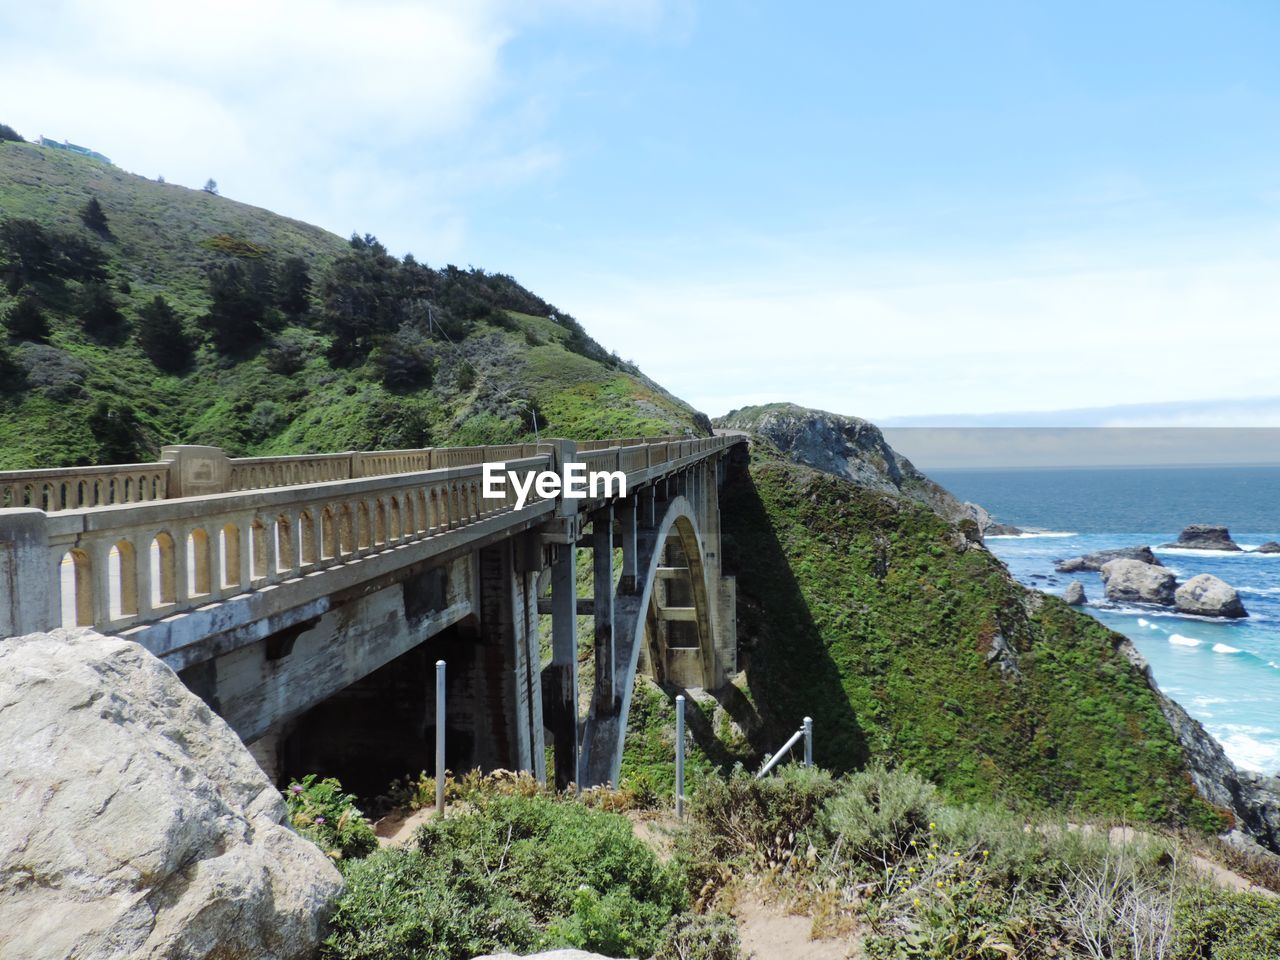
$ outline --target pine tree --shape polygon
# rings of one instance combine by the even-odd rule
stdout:
[[[203,188],[204,192],[214,195],[218,195],[218,186],[216,182],[213,178],[209,178]]]
[[[110,231],[107,217],[100,203],[96,197],[92,197],[81,210],[80,215],[82,222],[90,229],[100,234],[107,235]]]
[[[12,340],[42,343],[47,342],[50,332],[47,319],[36,297],[29,294],[22,297],[8,310],[4,321]]]
[[[189,366],[193,357],[193,344],[184,327],[181,319],[164,297],[158,295],[138,312],[136,326],[139,346],[157,368],[170,373],[180,372]]]
[[[289,317],[296,320],[308,312],[311,300],[312,281],[306,261],[300,257],[290,257],[284,261],[281,267],[278,285],[278,306]]]
[[[88,335],[101,342],[112,342],[118,339],[123,331],[124,318],[108,286],[99,280],[83,284],[81,292],[78,312],[81,326]]]

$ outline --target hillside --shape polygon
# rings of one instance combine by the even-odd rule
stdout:
[[[162,443],[208,443],[240,455],[507,441],[539,434],[587,438],[706,429],[705,419],[592,340],[577,322],[504,275],[392,258],[373,237],[343,239],[324,230],[214,194],[149,180],[86,157],[25,143],[0,142],[0,314],[7,328],[0,348],[0,470],[151,458]],[[96,200],[106,223],[84,216],[90,200]],[[151,307],[158,296],[173,316]]]

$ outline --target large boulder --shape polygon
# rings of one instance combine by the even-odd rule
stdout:
[[[1175,606],[1179,612],[1194,615],[1229,618],[1240,618],[1248,616],[1236,590],[1218,577],[1206,573],[1195,576],[1175,590]]]
[[[341,877],[326,855],[287,826],[283,799],[227,724],[185,688],[174,672],[136,643],[80,629],[0,641],[0,875],[0,956],[25,958],[143,958],[301,960],[315,955],[331,905],[341,890]]]
[[[1254,552],[1266,554],[1280,554],[1280,544],[1275,541],[1268,541],[1259,546]]]
[[[1080,606],[1085,604],[1087,600],[1083,584],[1079,581],[1072,581],[1067,587],[1063,594],[1063,599],[1065,603],[1071,606]]]
[[[1085,571],[1099,572],[1103,565],[1114,559],[1131,559],[1155,566],[1162,565],[1149,546],[1143,546],[1116,548],[1101,551],[1070,559],[1056,561],[1054,565],[1056,571],[1062,573],[1071,573]]]
[[[1238,552],[1242,549],[1232,541],[1227,527],[1201,524],[1192,524],[1182,530],[1176,542],[1164,544],[1163,548],[1191,549]]]
[[[1173,604],[1177,578],[1172,572],[1162,567],[1156,567],[1138,560],[1122,558],[1109,561],[1100,570],[1104,585],[1106,599],[1116,602],[1136,602],[1169,606]]]

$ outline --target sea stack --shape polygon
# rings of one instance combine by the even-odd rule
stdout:
[[[1199,574],[1177,588],[1175,595],[1175,605],[1178,612],[1193,615],[1228,618],[1242,618],[1248,616],[1236,590],[1221,579],[1210,574]]]
[[[1106,599],[1116,602],[1135,602],[1168,606],[1173,606],[1176,586],[1176,575],[1163,567],[1155,567],[1137,560],[1121,558],[1107,562],[1101,569]]]
[[[1275,541],[1269,541],[1259,546],[1254,552],[1265,554],[1280,554],[1280,544]]]
[[[1232,541],[1227,527],[1201,524],[1192,524],[1183,529],[1176,542],[1163,544],[1164,548],[1190,549],[1232,552],[1240,552],[1241,548]]]

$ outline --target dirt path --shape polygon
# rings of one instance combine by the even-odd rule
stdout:
[[[732,913],[737,923],[740,940],[744,953],[755,960],[773,960],[778,957],[790,960],[843,960],[861,955],[852,940],[810,939],[812,922],[809,918],[785,913],[777,902],[765,902],[755,893],[740,898]]]
[[[393,811],[377,821],[373,826],[380,846],[402,846],[408,844],[419,826],[434,816],[434,808],[424,808],[419,810],[399,809]]]

